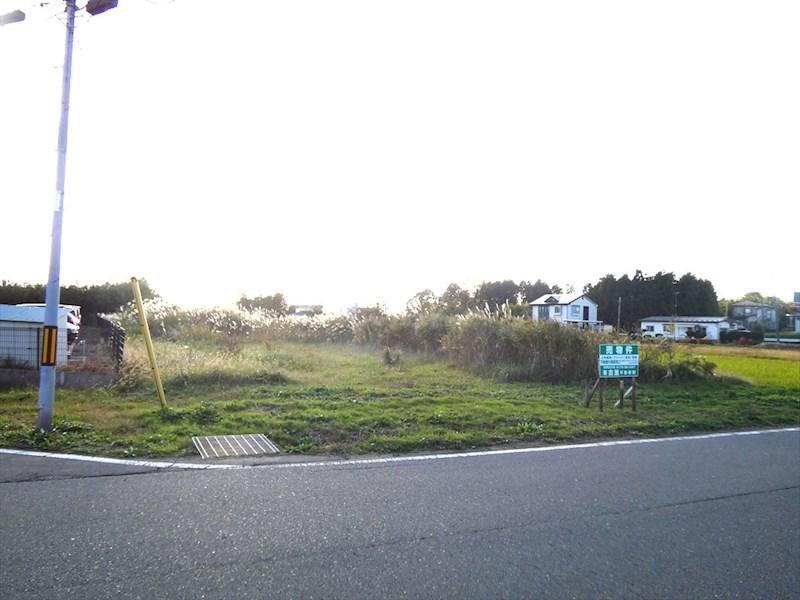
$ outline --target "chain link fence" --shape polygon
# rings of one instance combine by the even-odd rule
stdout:
[[[21,326],[16,324],[12,326],[0,326],[0,368],[34,369],[38,369],[41,346],[42,328],[35,326]]]

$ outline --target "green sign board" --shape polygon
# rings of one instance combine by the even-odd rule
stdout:
[[[599,351],[598,370],[600,378],[625,378],[629,377],[634,378],[639,376],[639,345],[633,344],[599,344]]]

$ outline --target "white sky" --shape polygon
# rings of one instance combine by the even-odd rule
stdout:
[[[324,303],[330,309],[381,302],[398,309],[414,292],[431,287],[438,293],[451,281],[470,288],[484,279],[539,279],[579,288],[607,273],[690,271],[713,282],[721,298],[756,290],[788,299],[800,286],[798,261],[800,166],[800,2],[644,2],[290,1],[121,0],[118,10],[78,20],[66,184],[62,282],[66,284],[145,277],[168,299],[187,305],[233,304],[240,294],[285,293],[290,303]],[[0,279],[45,283],[48,266],[63,39],[59,0],[39,9],[29,0],[0,0],[0,13],[28,8],[28,21],[0,28]]]

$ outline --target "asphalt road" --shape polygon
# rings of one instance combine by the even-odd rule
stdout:
[[[741,436],[407,462],[348,465],[266,467],[213,471],[136,470],[108,465],[71,465],[51,460],[42,466],[19,457],[0,456],[0,584],[1,598],[744,598],[800,598],[800,431]]]

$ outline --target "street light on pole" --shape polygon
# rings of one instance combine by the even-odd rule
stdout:
[[[23,21],[25,18],[25,13],[19,10],[15,10],[11,12],[6,14],[0,15],[0,26]]]
[[[61,114],[58,138],[58,152],[56,182],[56,200],[53,215],[49,275],[46,288],[44,324],[40,362],[40,382],[39,387],[37,428],[42,431],[52,430],[53,420],[58,339],[58,311],[60,300],[60,274],[61,240],[63,217],[69,108],[76,5],[76,0],[66,0],[66,36],[62,88]],[[117,5],[117,0],[90,0],[85,9],[92,15],[101,13]]]

